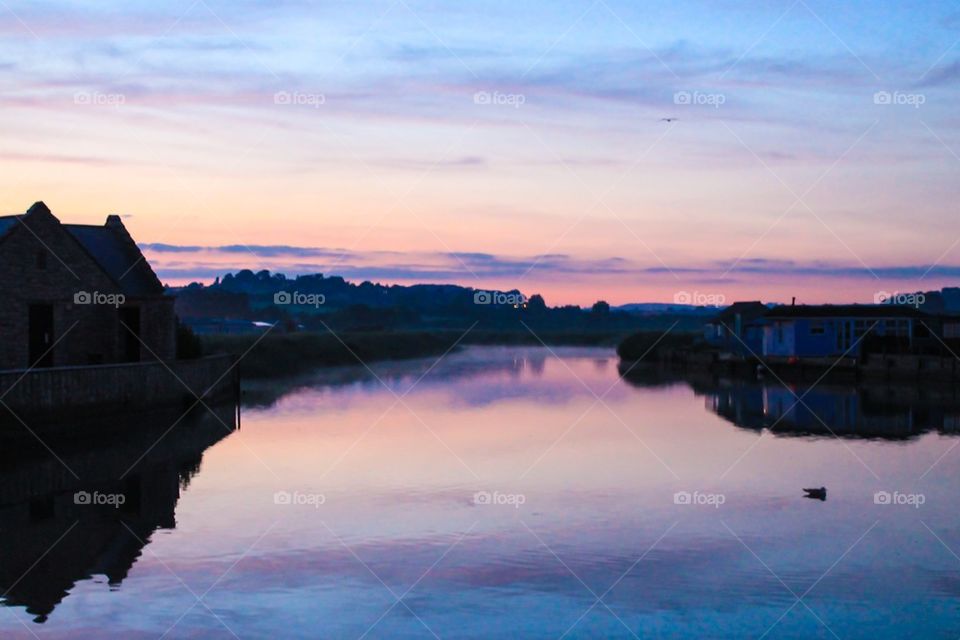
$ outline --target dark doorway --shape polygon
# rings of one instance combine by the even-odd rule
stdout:
[[[29,367],[53,367],[53,345],[54,335],[53,306],[48,304],[34,304],[29,306]]]
[[[141,347],[140,334],[141,329],[140,322],[140,309],[136,307],[119,308],[120,330],[120,356],[123,362],[140,362]]]

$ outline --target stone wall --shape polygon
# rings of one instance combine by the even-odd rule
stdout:
[[[29,347],[29,310],[31,304],[49,304],[53,310],[53,367],[119,362],[124,360],[125,330],[120,322],[120,313],[116,304],[76,304],[75,295],[80,292],[110,296],[120,294],[121,290],[50,212],[36,212],[21,218],[0,242],[0,369],[30,368]],[[149,348],[140,347],[140,359],[168,359],[174,358],[176,322],[173,309],[173,299],[158,295],[140,299],[126,300],[124,306],[140,308],[141,339]]]
[[[0,372],[0,401],[17,415],[12,415],[0,404],[0,420],[6,430],[24,430],[19,418],[31,429],[39,432],[47,426],[65,420],[142,411],[151,407],[181,407],[185,410],[196,402],[196,396],[201,396],[207,404],[236,394],[239,381],[235,356],[214,356],[193,360],[165,362],[156,361],[130,364],[53,368]]]
[[[68,340],[71,334],[84,337],[88,345],[104,345],[104,362],[116,360],[115,325],[107,316],[116,315],[116,310],[92,305],[81,308],[72,308],[74,294],[81,290],[101,291],[105,293],[120,293],[118,288],[60,225],[52,215],[30,215],[11,230],[0,246],[0,289],[3,299],[0,307],[0,368],[25,368],[29,366],[29,305],[37,303],[52,303],[54,307],[54,339],[63,338],[54,351],[54,366],[87,363],[80,341]]]

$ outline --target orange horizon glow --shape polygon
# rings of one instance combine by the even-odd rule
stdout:
[[[138,243],[208,248],[227,246],[319,248],[347,254],[346,260],[282,258],[147,251],[165,283],[211,282],[217,270],[266,269],[291,274],[317,272],[385,283],[439,282],[543,294],[550,305],[673,301],[682,292],[763,301],[870,302],[876,292],[932,290],[960,282],[957,129],[949,52],[955,40],[947,15],[865,4],[832,26],[837,39],[809,14],[773,15],[767,5],[725,9],[686,6],[705,20],[691,23],[672,13],[652,22],[641,7],[613,1],[609,13],[530,5],[524,20],[471,7],[420,7],[379,22],[377,9],[330,7],[323,17],[297,6],[244,10],[212,1],[184,12],[131,5],[123,11],[30,5],[0,19],[8,59],[0,165],[5,180],[0,209],[15,214],[41,199],[65,222],[100,224],[108,213],[120,213]],[[488,265],[459,265],[453,255],[489,255]],[[492,34],[510,43],[508,50],[490,46]]]

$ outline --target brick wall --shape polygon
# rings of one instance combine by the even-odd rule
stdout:
[[[238,375],[234,356],[212,356],[193,360],[181,360],[165,364],[158,361],[130,364],[55,368],[0,372],[0,399],[33,429],[39,431],[63,418],[76,418],[126,413],[151,407],[170,406],[187,408],[197,400],[194,394],[202,396],[208,405],[216,400],[236,395]],[[24,430],[18,419],[0,407],[0,421],[7,430]]]
[[[29,368],[29,308],[31,304],[50,304],[53,308],[53,339],[56,343],[53,353],[53,367],[118,362],[123,359],[123,329],[116,306],[105,304],[74,304],[74,295],[80,291],[110,295],[121,294],[120,289],[52,215],[46,212],[36,212],[21,218],[0,243],[0,369]],[[141,360],[151,360],[151,350],[162,360],[175,357],[175,319],[172,300],[160,295],[150,298],[126,301],[126,306],[138,306],[141,310],[141,338],[151,349],[141,349]]]

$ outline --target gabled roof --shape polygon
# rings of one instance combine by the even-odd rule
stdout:
[[[19,222],[24,218],[32,214],[46,214],[52,216],[51,210],[41,201],[37,201],[25,213],[2,216],[0,216],[0,240],[4,239],[9,232],[17,227]]]
[[[124,294],[131,297],[155,295],[162,295],[164,291],[162,284],[125,228],[119,216],[110,215],[103,226],[93,225],[63,224],[58,221],[43,202],[36,202],[25,214],[5,216],[0,216],[0,240],[4,240],[18,225],[19,220],[32,215],[49,215],[58,223],[117,285]]]
[[[7,216],[0,216],[0,237],[4,236],[8,231],[16,226],[19,215],[9,215]]]
[[[865,318],[922,318],[929,317],[929,315],[911,306],[904,306],[883,304],[879,305],[783,305],[773,308],[766,314],[766,318],[833,318],[842,317]]]
[[[33,204],[24,214],[17,214],[0,216],[0,241],[5,240],[13,230],[17,228],[24,218],[35,213],[41,215],[46,214],[52,217],[52,213],[42,201],[38,201]]]
[[[77,240],[80,244],[120,288],[126,295],[133,296],[155,295],[163,293],[163,286],[151,267],[116,216],[110,216],[104,226],[68,224],[63,224],[64,229]]]
[[[727,324],[735,321],[737,315],[739,315],[743,321],[751,321],[763,315],[768,311],[768,307],[759,301],[743,301],[736,302],[726,308],[708,322],[711,324]]]

